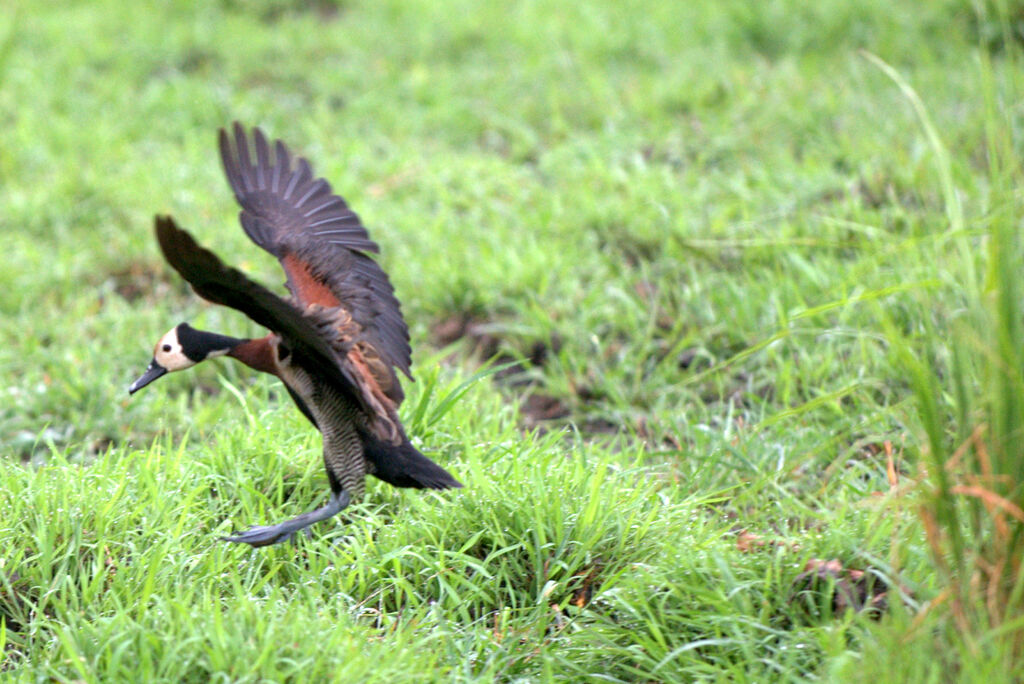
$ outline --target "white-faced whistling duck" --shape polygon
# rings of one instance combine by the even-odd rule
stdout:
[[[132,394],[168,372],[189,368],[206,359],[226,355],[281,379],[300,410],[322,434],[324,461],[332,493],[325,506],[276,525],[256,526],[224,540],[260,546],[283,542],[314,523],[334,516],[363,493],[365,474],[371,474],[393,486],[438,489],[463,486],[410,444],[396,411],[404,395],[395,369],[411,378],[409,334],[387,275],[367,253],[379,251],[356,215],[323,179],[314,178],[308,160],[294,157],[280,140],[271,146],[258,128],[253,130],[251,146],[241,125],[234,123],[233,138],[222,128],[219,138],[221,156],[229,184],[242,208],[239,219],[247,235],[259,246],[277,257],[285,272],[291,299],[282,298],[223,263],[167,217],[156,217],[156,236],[165,258],[203,299],[239,310],[272,333],[258,339],[241,339],[197,330],[182,322],[160,338],[146,372],[128,388]]]

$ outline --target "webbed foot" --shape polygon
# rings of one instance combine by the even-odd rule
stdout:
[[[293,539],[293,535],[300,530],[304,530],[306,535],[310,535],[309,526],[315,523],[329,518],[335,515],[345,508],[350,503],[350,495],[342,489],[338,494],[333,491],[327,504],[320,508],[275,525],[258,525],[232,536],[221,537],[221,540],[240,543],[247,543],[254,547],[258,547],[280,543]]]

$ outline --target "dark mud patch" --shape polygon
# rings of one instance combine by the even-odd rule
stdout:
[[[690,370],[697,372],[705,370],[711,367],[713,359],[707,351],[701,348],[695,347],[682,350],[677,354],[675,359],[677,367],[681,370]]]
[[[430,329],[432,343],[438,347],[445,347],[462,340],[467,340],[470,354],[484,361],[488,360],[497,355],[500,345],[500,339],[487,331],[488,321],[466,313],[454,313],[434,323]]]
[[[494,375],[495,380],[511,386],[520,386],[532,382],[523,375],[533,368],[542,368],[553,355],[558,353],[563,345],[561,339],[556,335],[549,340],[523,340],[503,333],[504,326],[499,322],[464,313],[454,313],[436,322],[431,327],[431,341],[435,346],[443,348],[464,340],[465,348],[470,357],[481,363],[490,362],[498,366],[507,366]]]
[[[101,305],[105,296],[112,293],[133,304],[141,301],[149,303],[159,301],[175,294],[179,291],[184,292],[181,282],[174,282],[169,279],[169,273],[161,266],[147,262],[133,262],[123,267],[110,271],[99,284]]]
[[[275,24],[291,16],[313,15],[320,21],[327,22],[337,20],[347,8],[348,3],[344,0],[271,0],[264,2],[258,2],[254,0],[222,0],[222,6],[227,9],[238,13],[256,16],[263,22],[267,24]]]
[[[609,398],[607,390],[589,380],[568,378],[568,393],[562,394],[545,387],[544,377],[539,373],[561,352],[563,341],[556,333],[548,339],[531,339],[505,332],[510,327],[499,321],[487,319],[478,315],[463,312],[451,314],[435,322],[430,329],[431,341],[438,349],[460,344],[460,354],[477,362],[505,366],[491,377],[511,401],[518,404],[522,428],[542,433],[570,428],[585,439],[639,439],[669,449],[680,449],[680,443],[674,436],[649,423],[647,417],[631,418],[624,422],[597,414],[597,407]],[[706,353],[701,350],[693,350],[687,362],[698,368],[710,364]]]
[[[892,589],[879,573],[870,568],[863,570],[844,567],[838,559],[824,560],[811,558],[805,566],[805,570],[794,579],[790,598],[812,622],[825,618],[840,617],[848,610],[866,614],[874,619],[880,619],[888,608],[889,594]]]
[[[565,401],[557,397],[540,393],[533,393],[525,396],[520,405],[520,411],[526,428],[533,428],[548,422],[568,418],[571,414],[571,409]]]
[[[639,268],[642,264],[654,262],[664,251],[665,246],[663,242],[633,234],[625,224],[591,225],[591,230],[595,233],[599,250],[604,253],[619,255],[624,263],[630,268]]]
[[[17,634],[25,631],[29,624],[33,613],[37,610],[38,594],[28,581],[22,578],[17,571],[6,573],[0,569],[0,622],[4,623],[7,630]]]

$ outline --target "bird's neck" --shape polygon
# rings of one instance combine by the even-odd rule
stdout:
[[[235,344],[226,351],[227,355],[238,360],[257,371],[278,375],[277,356],[272,343],[273,334],[262,338],[252,339],[235,339]]]

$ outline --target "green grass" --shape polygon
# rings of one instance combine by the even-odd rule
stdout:
[[[998,638],[963,641],[935,599],[945,587],[916,512],[916,490],[936,428],[953,446],[971,426],[954,408],[992,372],[968,365],[951,387],[954,331],[980,328],[972,314],[1018,261],[988,257],[989,239],[1017,229],[1020,105],[1015,14],[1000,19],[999,3],[856,3],[740,2],[448,3],[224,0],[220,3],[27,3],[0,14],[0,359],[4,398],[0,405],[0,672],[14,681],[737,681],[884,680],[895,671],[923,680],[988,681],[1022,663],[1000,651]],[[235,336],[258,332],[240,314],[205,304],[160,260],[151,217],[166,212],[227,260],[270,286],[283,279],[273,259],[246,240],[216,156],[215,129],[236,119],[288,141],[351,202],[378,241],[412,332],[416,376],[401,412],[417,444],[467,485],[460,491],[426,495],[371,483],[366,500],[298,545],[252,551],[216,541],[222,533],[308,511],[327,495],[318,438],[276,383],[223,360],[169,377],[129,400],[126,386],[143,369],[158,336],[182,320]],[[890,582],[885,615],[835,611],[829,590],[804,591],[799,577],[810,559],[832,559]],[[527,366],[520,376],[476,378],[482,349]],[[936,411],[917,412],[921,388],[906,359],[934,371]],[[891,443],[900,487],[887,479],[886,442]],[[470,326],[454,343],[442,331]]]

